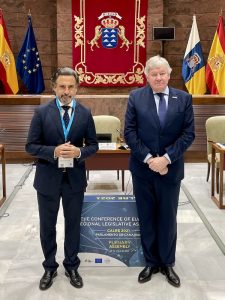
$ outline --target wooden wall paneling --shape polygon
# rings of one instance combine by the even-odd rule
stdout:
[[[5,128],[5,132],[0,133],[0,143],[5,144],[7,162],[17,162],[32,161],[33,159],[24,150],[30,123],[34,110],[38,105],[46,103],[53,99],[55,95],[20,96],[16,95],[0,95],[0,130]],[[210,95],[204,96],[193,96],[193,105],[195,117],[196,137],[194,142],[185,154],[185,161],[201,162],[206,161],[206,141],[205,122],[207,118],[217,115],[225,115],[225,97]],[[91,109],[93,115],[106,114],[113,115],[120,118],[122,126],[121,131],[123,133],[124,123],[124,116],[127,104],[128,95],[77,95],[78,101]]]
[[[30,124],[31,119],[33,115],[35,109],[40,103],[40,97],[27,97],[25,102],[23,96],[10,96],[10,97],[1,95],[0,100],[0,142],[5,145],[6,159],[7,162],[27,162],[33,160],[25,151],[25,145]]]

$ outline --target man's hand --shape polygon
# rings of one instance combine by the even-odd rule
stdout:
[[[77,147],[71,144],[69,143],[71,142],[67,142],[67,143],[62,144],[56,147],[55,150],[55,155],[56,157],[69,158],[74,158],[79,156],[80,154],[80,149]]]
[[[166,175],[168,172],[168,168],[167,167],[160,172],[158,173],[161,175]]]
[[[157,172],[161,174],[162,175],[166,174],[168,171],[167,164],[168,166],[169,162],[168,159],[164,156],[160,156],[162,157],[151,157],[147,162],[149,166],[149,168],[155,172]]]

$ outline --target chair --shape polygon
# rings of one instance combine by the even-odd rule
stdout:
[[[98,137],[98,142],[103,142],[104,140],[104,135],[107,139],[108,136],[110,136],[110,138],[109,142],[113,142],[117,143],[121,141],[121,135],[120,137],[121,127],[121,123],[120,119],[114,116],[106,115],[96,115],[98,116],[93,116],[94,121],[96,130],[96,133]],[[119,170],[117,170],[117,178],[119,181]],[[87,178],[89,181],[89,172],[87,172]]]
[[[120,136],[121,124],[120,119],[114,116],[104,115],[96,115],[98,116],[93,116],[94,121],[97,135],[98,134],[109,134],[111,135],[111,139],[110,142],[119,142],[120,140]]]
[[[215,116],[208,118],[205,125],[206,129],[207,143],[207,155],[208,165],[206,181],[210,180],[209,179],[211,163],[212,163],[212,148],[210,142],[211,141],[212,142],[225,143],[225,116]],[[218,152],[216,155],[216,160],[215,164],[216,170],[216,184],[217,194],[219,190],[219,174],[220,156]]]

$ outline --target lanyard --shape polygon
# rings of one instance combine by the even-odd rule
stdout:
[[[76,100],[75,99],[71,100],[73,101],[73,112],[70,118],[69,124],[68,125],[66,129],[65,123],[62,116],[62,110],[63,110],[61,106],[60,105],[59,100],[60,99],[56,98],[56,103],[60,113],[61,121],[63,129],[65,139],[65,143],[67,140],[68,134],[70,130],[74,117],[76,104]]]

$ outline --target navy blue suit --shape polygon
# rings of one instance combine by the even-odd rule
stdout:
[[[58,168],[58,159],[54,159],[54,150],[56,146],[65,143],[65,139],[61,121],[60,113],[57,107],[55,99],[49,103],[45,105],[39,106],[36,110],[31,123],[26,146],[26,151],[33,156],[37,158],[36,170],[34,182],[34,187],[37,191],[40,221],[40,235],[42,247],[45,258],[43,265],[45,270],[52,271],[56,270],[58,266],[55,257],[57,248],[56,239],[56,225],[58,212],[61,198],[64,212],[65,224],[65,235],[64,250],[65,258],[63,263],[65,268],[69,270],[77,269],[80,262],[77,256],[79,249],[80,225],[80,219],[84,194],[87,185],[85,165],[85,159],[97,152],[98,146],[94,123],[90,110],[78,103],[76,105],[74,117],[67,139],[73,145],[80,148],[82,156],[78,159],[74,159],[74,168],[67,168],[65,173],[62,168]]]
[[[124,133],[125,139],[131,150],[130,167],[132,175],[134,192],[136,199],[140,225],[141,236],[143,251],[146,261],[146,266],[173,266],[175,262],[175,256],[177,233],[177,227],[176,218],[181,180],[184,178],[184,163],[183,154],[194,140],[194,117],[192,103],[192,96],[185,92],[173,88],[169,88],[168,106],[165,123],[163,128],[161,128],[155,102],[153,92],[149,85],[142,88],[134,90],[130,94],[125,119],[125,129]],[[167,153],[172,163],[168,165],[168,172],[165,176],[152,171],[144,160],[149,152],[153,157],[162,156]]]

